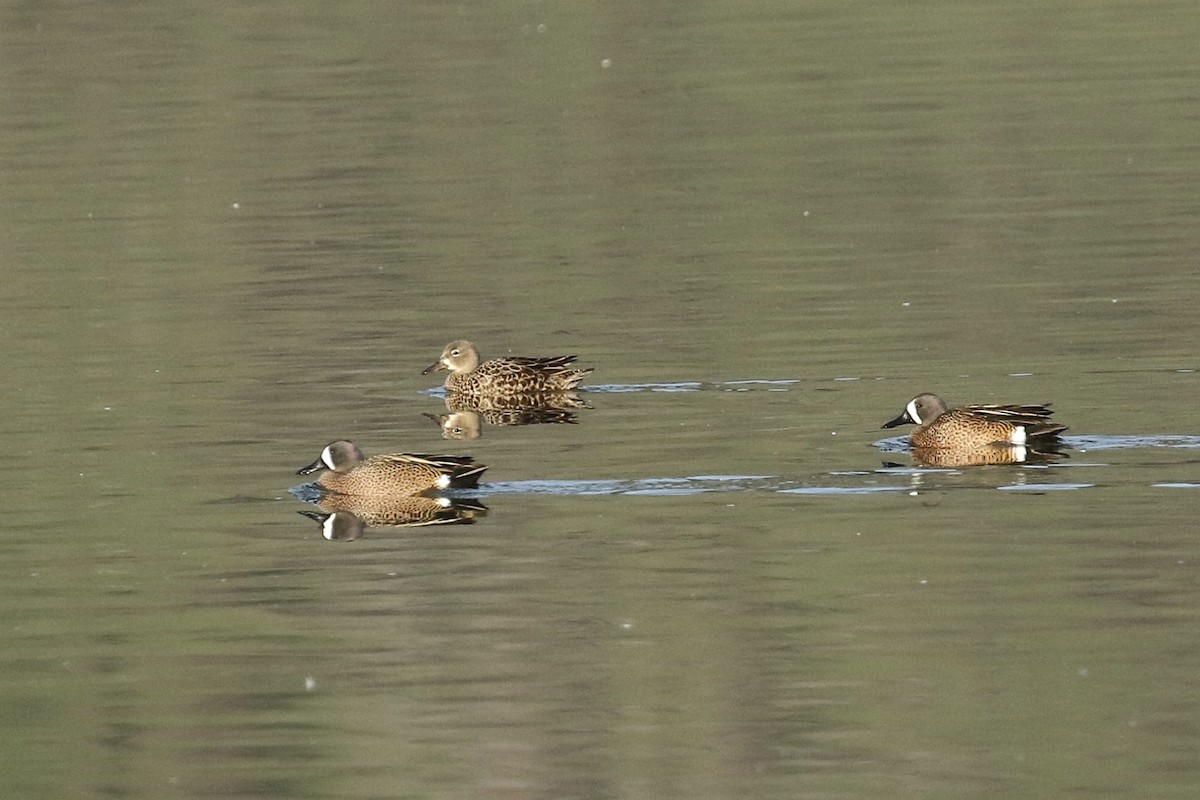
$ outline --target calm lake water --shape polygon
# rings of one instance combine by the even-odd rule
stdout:
[[[320,3],[55,5],[7,2],[0,10],[0,328],[4,343],[5,481],[14,489],[0,546],[0,795],[17,798],[869,798],[1194,798],[1200,790],[1200,427],[1196,408],[1200,153],[1195,101],[1200,20],[1193,2],[1088,3]],[[474,501],[487,507],[468,525],[366,529],[356,541],[327,541],[291,488],[325,443],[341,437],[367,450],[470,453],[490,468]],[[419,374],[449,340],[468,337],[488,356],[575,353],[596,372],[574,424],[481,425],[477,439],[446,439],[427,415],[447,412],[436,381]],[[902,440],[878,428],[924,390],[960,403],[1050,401],[1068,426],[1069,458],[1052,464],[934,470],[915,468]]]

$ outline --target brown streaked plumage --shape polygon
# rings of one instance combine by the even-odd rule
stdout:
[[[1068,458],[1052,446],[1041,449],[1032,449],[1026,446],[998,444],[989,444],[984,446],[953,448],[931,448],[913,447],[912,454],[914,461],[923,466],[937,468],[954,468],[975,466],[1014,464],[1045,464]]]
[[[318,522],[326,539],[347,541],[359,538],[367,527],[375,528],[386,527],[391,528],[473,523],[476,517],[486,515],[488,508],[478,501],[424,496],[396,496],[370,497],[330,493],[322,496],[317,503],[320,512],[307,510],[298,512]]]
[[[315,483],[325,490],[348,495],[371,496],[392,496],[417,495],[448,488],[471,488],[476,486],[480,477],[487,467],[474,462],[470,456],[463,456],[398,453],[365,457],[360,449],[352,442],[341,440],[328,444],[314,462],[298,470],[298,474],[305,475],[325,469]]]
[[[520,426],[538,424],[576,424],[576,409],[591,409],[590,405],[573,392],[560,392],[502,396],[492,395],[473,395],[449,391],[445,399],[448,415],[424,414],[442,427],[444,439],[474,439],[481,435],[483,422],[497,426]]]
[[[538,424],[577,424],[576,412],[553,408],[537,408],[533,409],[482,412],[470,411],[456,411],[446,414],[435,414],[427,413],[423,415],[441,427],[443,439],[476,439],[482,435],[482,425],[484,421],[493,426],[520,426]]]
[[[912,447],[930,449],[968,449],[993,445],[1026,445],[1039,441],[1050,442],[1068,428],[1050,420],[1053,411],[1046,405],[974,405],[951,408],[938,396],[926,393],[919,395],[908,403],[903,413],[881,427],[890,428],[903,424],[917,424],[910,438]]]
[[[467,395],[496,396],[526,395],[551,392],[566,392],[577,388],[584,377],[592,372],[592,368],[574,369],[569,367],[578,357],[574,355],[549,357],[501,357],[482,362],[474,345],[465,339],[448,343],[436,362],[423,370],[422,375],[442,369],[450,370],[444,385],[448,391]]]
[[[445,399],[446,409],[452,413],[470,411],[485,415],[544,410],[564,410],[591,409],[591,405],[585,401],[574,391],[558,391],[523,394],[499,395],[474,395],[455,392],[448,392]],[[509,424],[497,421],[492,424]]]

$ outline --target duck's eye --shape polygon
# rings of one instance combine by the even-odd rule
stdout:
[[[461,354],[460,350],[456,349],[455,349],[451,351],[450,355],[456,357],[460,355]]]

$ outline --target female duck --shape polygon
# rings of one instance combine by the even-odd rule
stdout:
[[[437,370],[446,369],[450,371],[445,382],[446,389],[452,393],[488,396],[522,396],[571,391],[577,388],[585,376],[591,373],[592,369],[574,369],[569,367],[578,357],[574,355],[549,357],[501,357],[482,362],[474,344],[464,339],[447,344],[438,360],[423,370],[422,374],[429,374]]]

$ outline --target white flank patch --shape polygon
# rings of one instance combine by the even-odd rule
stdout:
[[[445,497],[440,497],[435,500],[436,505],[441,508],[446,508],[450,507],[451,503],[450,499]]]
[[[322,524],[322,530],[323,536],[326,540],[333,541],[335,536],[335,529],[334,531],[336,515],[330,514]]]
[[[1012,449],[1015,461],[1021,463],[1025,462],[1027,458],[1027,451],[1025,447],[1020,445],[1016,445]]]
[[[916,402],[915,399],[907,403],[906,412],[912,421],[913,422],[918,425],[923,425],[922,421],[916,409]]]
[[[440,474],[437,479],[435,483],[436,487],[442,489],[446,488],[451,484],[451,479],[449,475],[444,474]]]
[[[328,445],[322,452],[321,456],[321,460],[329,470],[335,470],[334,460],[332,454],[331,449]]]
[[[1011,443],[1015,445],[1022,446],[1026,444],[1027,438],[1025,426],[1016,426],[1013,431],[1011,438]]]

